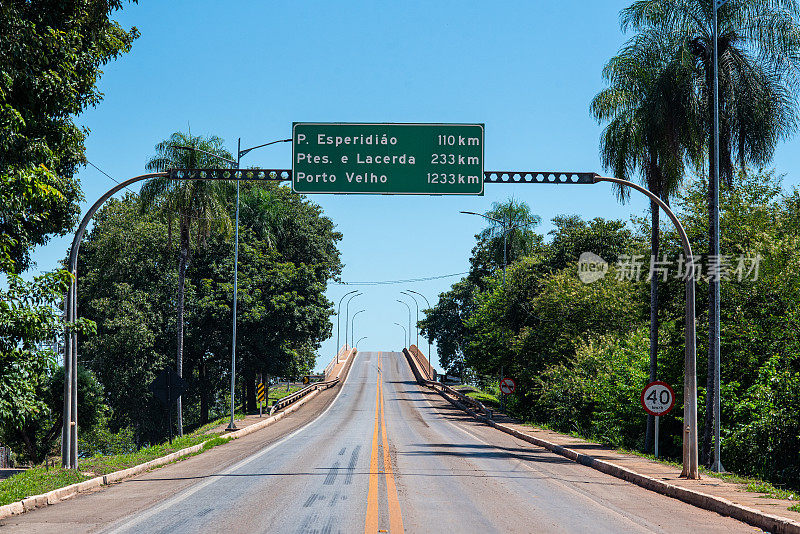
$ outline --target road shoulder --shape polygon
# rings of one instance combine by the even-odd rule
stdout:
[[[800,534],[800,513],[786,509],[796,501],[764,497],[760,494],[746,491],[742,485],[708,476],[698,480],[688,480],[679,477],[679,467],[618,451],[602,445],[571,436],[520,423],[502,414],[496,414],[493,421],[475,413],[456,399],[420,385],[430,401],[442,415],[453,421],[462,423],[479,421],[498,430],[602,472],[698,507],[731,517],[770,532]],[[452,406],[458,407],[460,413],[453,411]]]

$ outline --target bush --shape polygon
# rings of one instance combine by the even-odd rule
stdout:
[[[79,433],[78,446],[82,457],[90,457],[98,455],[113,455],[131,453],[137,451],[134,429],[127,427],[121,429],[115,433],[111,431],[108,424],[108,420],[104,419],[90,431]]]
[[[643,328],[620,337],[606,335],[581,343],[578,347],[573,360],[548,368],[535,379],[535,387],[540,393],[534,407],[534,419],[563,431],[576,432],[615,446],[641,447],[646,423],[646,416],[640,405],[640,392],[648,380],[648,334]]]

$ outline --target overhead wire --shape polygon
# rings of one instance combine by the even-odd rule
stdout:
[[[336,285],[353,286],[387,285],[408,283],[434,280],[464,275],[469,274],[469,271],[465,272],[455,273],[450,274],[427,277],[397,280],[369,281],[350,282],[346,281],[331,282]]]

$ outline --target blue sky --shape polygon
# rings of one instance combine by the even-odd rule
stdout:
[[[619,31],[618,14],[631,0],[592,2],[353,1],[349,2],[217,2],[196,0],[130,4],[116,17],[125,27],[137,26],[142,34],[130,53],[107,66],[99,85],[106,99],[77,119],[91,131],[86,143],[88,160],[118,180],[141,174],[155,144],[178,129],[222,136],[233,153],[238,136],[246,147],[290,136],[292,121],[486,123],[485,169],[602,171],[597,154],[600,128],[587,112],[590,100],[602,87],[601,68],[627,38]],[[644,212],[646,204],[638,198],[623,206],[617,203],[609,185],[487,185],[483,197],[313,196],[345,236],[341,244],[345,281],[376,281],[420,278],[467,271],[469,253],[483,221],[458,212],[462,210],[481,211],[511,196],[529,203],[543,221],[540,230],[549,231],[552,217],[562,214],[626,219]],[[352,301],[350,311],[367,310],[356,318],[356,337],[369,336],[360,345],[361,350],[398,350],[403,332],[393,322],[408,323],[407,309],[396,301],[401,290],[410,288],[425,294],[432,303],[457,277],[424,282],[364,287],[364,295]],[[777,149],[774,164],[788,189],[800,183],[800,147],[797,136]],[[289,143],[254,150],[241,161],[243,166],[291,168]],[[69,238],[55,239],[35,252],[36,271],[54,269],[68,247]],[[115,184],[91,166],[80,172],[83,190],[90,203]],[[323,344],[317,367],[324,367],[335,352],[335,337]],[[331,285],[328,297],[336,301],[352,287]]]

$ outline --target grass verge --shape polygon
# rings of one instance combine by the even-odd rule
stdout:
[[[499,408],[500,404],[499,400],[496,395],[491,394],[483,391],[471,391],[464,393],[468,396],[480,402],[486,406],[495,409]]]
[[[288,390],[283,386],[279,386],[269,390],[269,400],[273,401],[281,399],[301,389],[301,386],[291,385]]]
[[[9,504],[31,496],[41,494],[72,484],[144,463],[194,445],[207,441],[201,452],[230,441],[231,438],[206,434],[205,432],[227,420],[223,418],[203,426],[188,434],[173,439],[171,444],[167,442],[147,447],[133,453],[113,455],[100,455],[79,460],[79,470],[73,470],[58,468],[33,467],[6,479],[0,481],[0,505]]]

